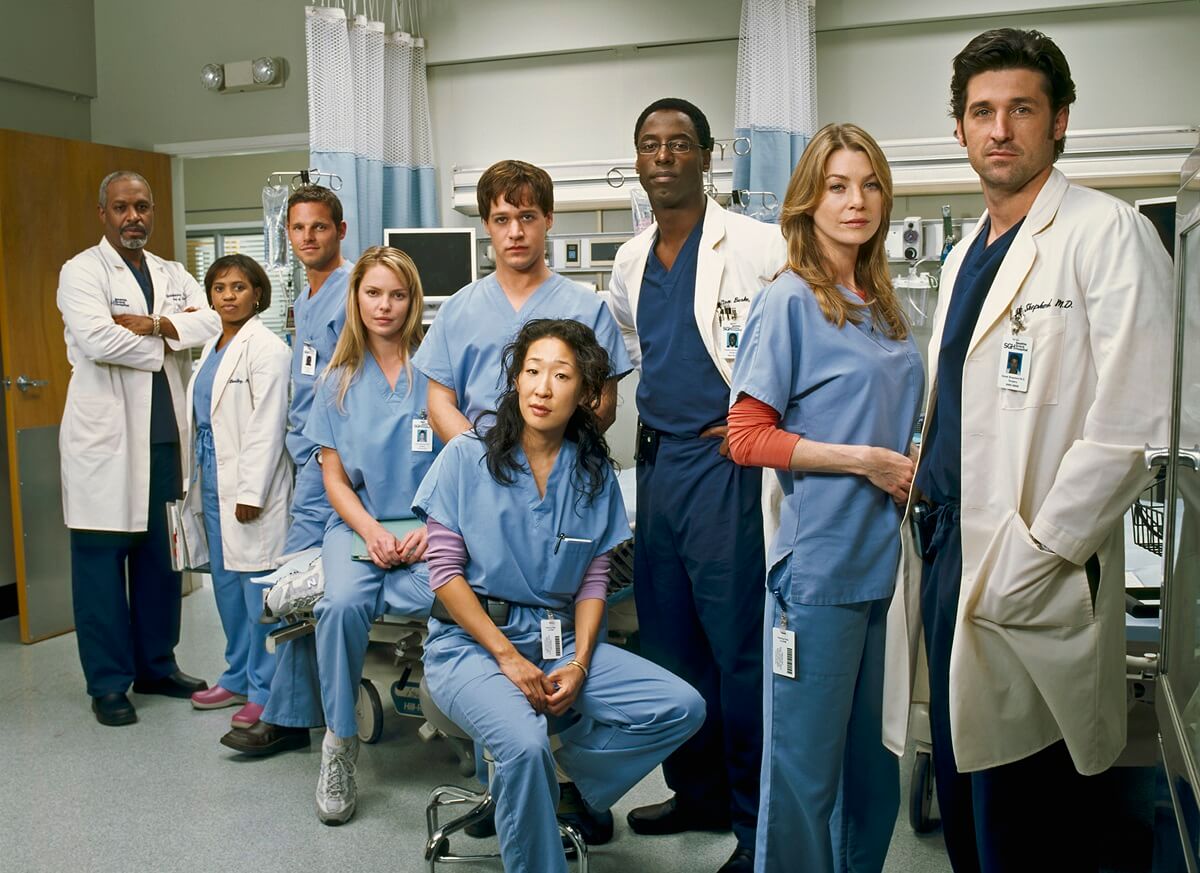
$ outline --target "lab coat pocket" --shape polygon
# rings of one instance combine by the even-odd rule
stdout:
[[[115,406],[111,397],[80,397],[76,396],[69,399],[63,425],[67,431],[65,443],[76,456],[97,457],[111,457],[125,454],[125,443],[124,410],[119,404]]]
[[[1085,569],[1037,546],[1019,514],[1013,512],[999,530],[985,554],[976,581],[976,592],[972,612],[974,618],[1000,625],[1020,627],[1080,627],[1094,622],[1093,597]]]
[[[1031,359],[1029,363],[1028,388],[1025,392],[1001,389],[1001,407],[1010,410],[1031,408],[1057,404],[1062,366],[1063,350],[1067,317],[1063,313],[1039,312],[1028,317],[1028,327],[1019,335],[1032,341]]]
[[[582,582],[584,574],[592,559],[595,547],[592,540],[565,535],[557,541],[554,552],[551,556],[552,577],[548,580],[550,592],[560,594],[575,594]]]

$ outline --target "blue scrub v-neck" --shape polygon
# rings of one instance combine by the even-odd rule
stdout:
[[[697,326],[694,312],[695,290],[703,222],[699,221],[689,235],[669,271],[657,256],[654,244],[648,254],[637,305],[636,324],[642,355],[642,372],[637,391],[638,413],[644,423],[653,429],[679,437],[694,437],[726,416],[729,393],[728,386],[712,359]]]

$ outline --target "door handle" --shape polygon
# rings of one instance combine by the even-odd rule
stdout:
[[[1145,465],[1148,470],[1156,468],[1165,468],[1171,457],[1169,449],[1165,447],[1152,447],[1146,444],[1144,448],[1144,455]],[[1181,447],[1178,451],[1178,465],[1189,467],[1194,471],[1200,471],[1200,445],[1196,445],[1189,449],[1185,449]]]
[[[31,389],[36,389],[49,385],[49,381],[42,379],[31,379],[23,375],[19,375],[15,381],[16,387],[24,393]]]

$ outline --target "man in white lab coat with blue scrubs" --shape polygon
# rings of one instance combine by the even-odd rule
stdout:
[[[61,475],[64,517],[70,532],[73,602],[77,641],[93,710],[99,723],[118,727],[138,720],[126,691],[187,699],[207,684],[179,671],[174,655],[181,622],[181,575],[172,570],[166,522],[166,503],[179,497],[189,458],[184,397],[191,365],[191,351],[221,331],[220,317],[208,305],[203,291],[184,266],[143,251],[155,227],[153,195],[146,180],[135,172],[116,171],[102,181],[97,212],[105,233],[100,243],[69,260],[62,269],[56,301],[64,319],[67,356],[72,369],[60,431]]]

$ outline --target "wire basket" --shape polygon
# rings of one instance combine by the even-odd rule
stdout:
[[[1160,557],[1163,553],[1165,509],[1163,481],[1156,481],[1140,495],[1131,508],[1134,543],[1138,546]]]

